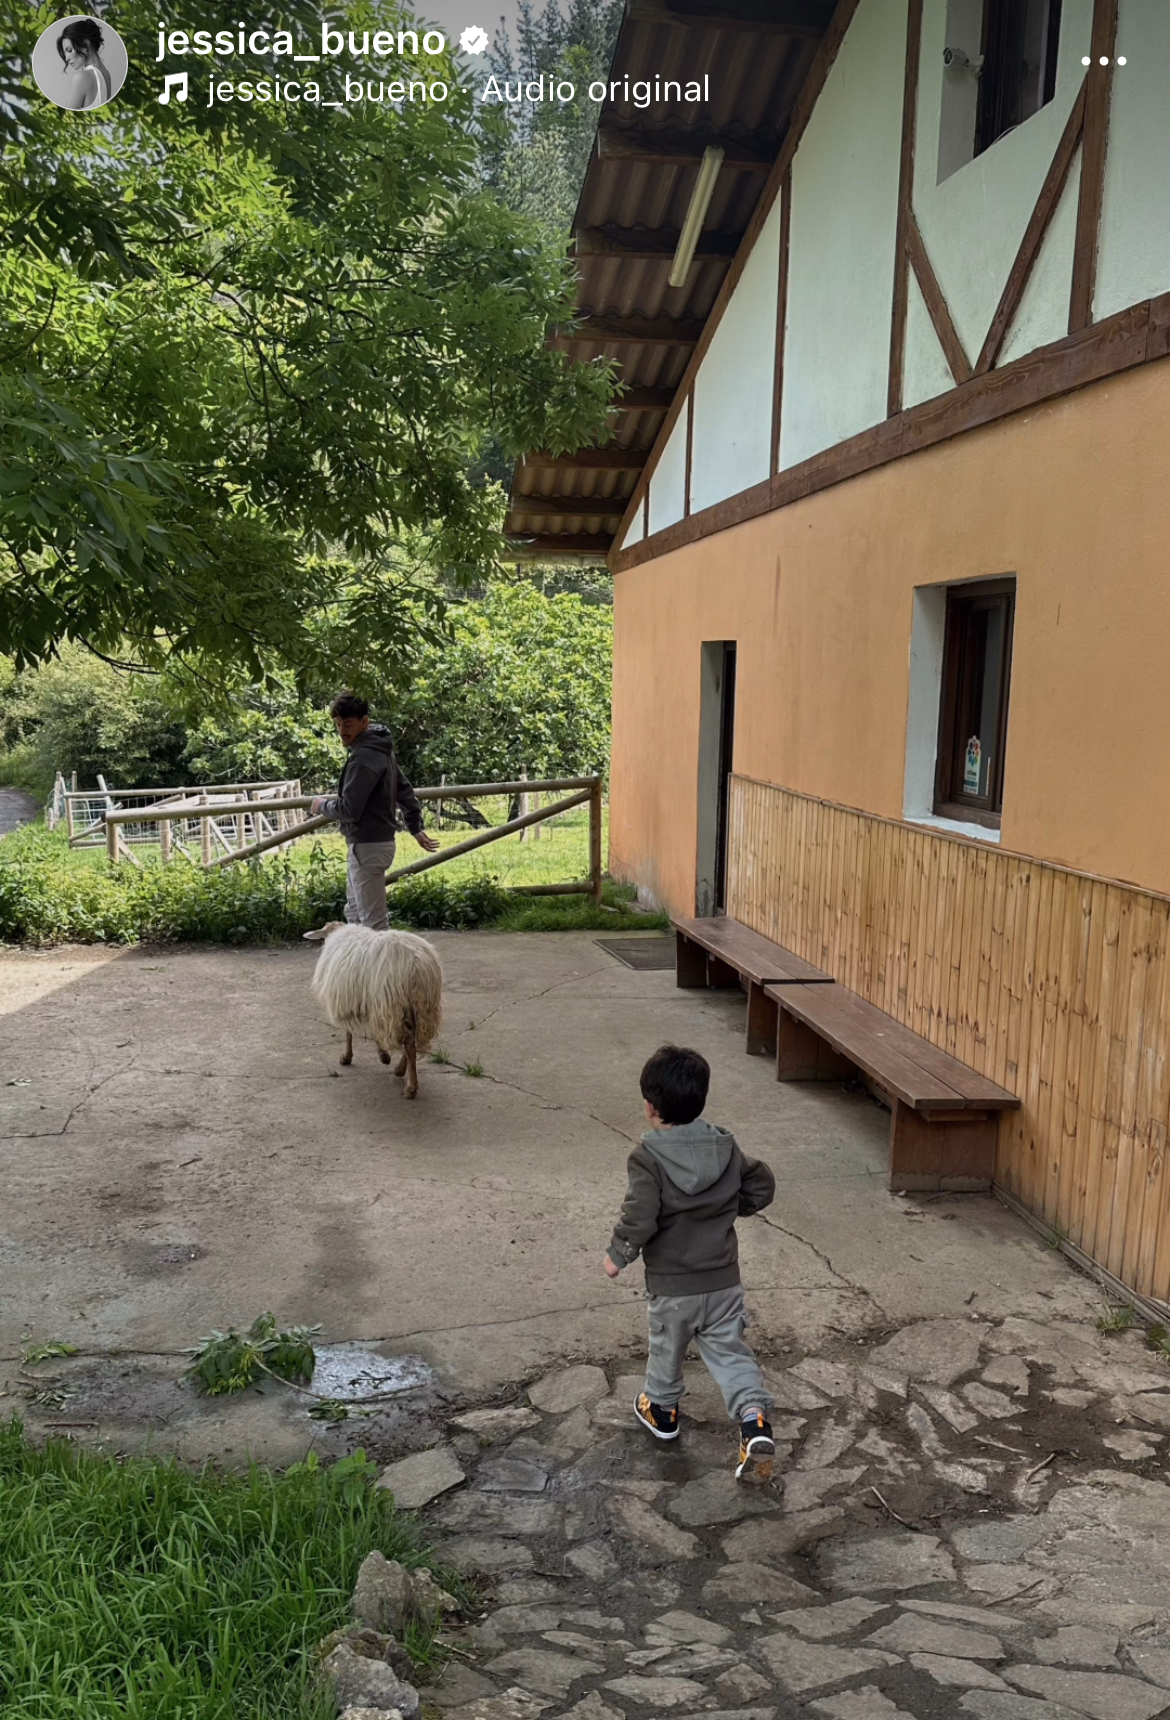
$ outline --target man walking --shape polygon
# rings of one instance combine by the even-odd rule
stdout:
[[[314,797],[310,811],[337,819],[348,846],[346,920],[376,930],[388,930],[386,874],[394,859],[397,809],[401,809],[407,828],[426,852],[438,850],[439,842],[423,831],[421,807],[410,782],[399,772],[389,729],[370,721],[368,702],[354,693],[343,693],[334,700],[329,710],[347,753],[335,797]]]

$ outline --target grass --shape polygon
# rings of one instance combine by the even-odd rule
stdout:
[[[1131,1329],[1135,1323],[1136,1313],[1134,1305],[1130,1303],[1106,1305],[1096,1322],[1097,1330],[1103,1334],[1123,1332]]]
[[[179,857],[165,868],[151,850],[138,850],[139,867],[125,862],[112,868],[101,851],[70,849],[63,832],[29,824],[0,841],[0,941],[46,945],[58,943],[214,942],[240,945],[289,941],[323,921],[343,917],[345,894],[345,847],[337,836],[298,845],[291,852],[210,871]],[[575,847],[587,846],[587,829],[567,828],[545,842],[520,845],[515,837],[505,838],[492,849],[497,868],[489,872],[481,855],[470,855],[402,881],[391,888],[391,923],[423,929],[492,928],[513,931],[653,929],[667,924],[664,916],[636,913],[631,888],[606,883],[602,908],[586,897],[525,897],[511,893],[509,884],[566,880],[581,871]],[[462,833],[443,832],[445,846],[461,839]]]
[[[281,1475],[255,1468],[244,1476],[186,1470],[171,1461],[93,1455],[58,1440],[36,1450],[14,1420],[0,1427],[0,1715],[30,1720],[327,1720],[336,1710],[311,1690],[313,1653],[321,1638],[348,1621],[348,1604],[359,1565],[374,1547],[410,1566],[425,1562],[412,1526],[372,1484],[377,1468],[360,1453],[326,1468],[311,1458]],[[407,1644],[426,1662],[436,1651],[428,1638]]]

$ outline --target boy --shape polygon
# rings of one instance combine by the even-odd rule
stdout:
[[[646,1063],[639,1082],[650,1127],[628,1161],[629,1185],[604,1265],[611,1279],[643,1253],[649,1302],[649,1356],[644,1390],[634,1402],[636,1418],[660,1441],[678,1438],[683,1358],[692,1338],[741,1432],[736,1479],[764,1483],[771,1479],[775,1445],[767,1415],[773,1401],[765,1389],[759,1365],[744,1337],[745,1315],[735,1224],[737,1217],[757,1213],[773,1201],[776,1181],[769,1167],[744,1155],[730,1132],[702,1119],[711,1074],[706,1060],[694,1050],[664,1045]]]

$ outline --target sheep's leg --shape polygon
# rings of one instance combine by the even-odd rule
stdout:
[[[405,1038],[403,1049],[403,1060],[406,1066],[403,1097],[407,1099],[414,1099],[418,1091],[418,1083],[416,1065],[416,1044],[413,1034]]]
[[[390,1052],[379,1044],[378,1049],[381,1062],[385,1065],[390,1064],[392,1060]]]
[[[395,1077],[402,1077],[406,1074],[408,1066],[408,1057],[407,1053],[404,1049],[394,1070]]]
[[[340,1059],[340,1065],[344,1067],[348,1066],[352,1063],[353,1057],[353,1048],[352,1033],[347,1030],[346,1037],[346,1048],[344,1053]]]

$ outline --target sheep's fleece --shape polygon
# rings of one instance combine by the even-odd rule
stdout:
[[[427,1052],[441,1028],[442,968],[436,951],[424,938],[403,931],[377,931],[356,925],[346,925],[328,933],[313,975],[312,988],[334,1027],[372,1039],[382,1048],[403,1048],[405,1037],[412,1034],[418,1051]]]

